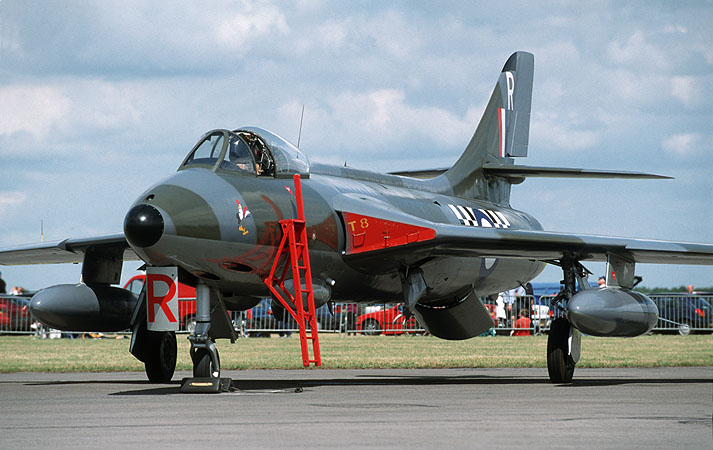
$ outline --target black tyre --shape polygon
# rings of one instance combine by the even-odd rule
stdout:
[[[559,318],[553,322],[549,332],[547,350],[547,358],[549,378],[552,383],[570,383],[572,380],[575,364],[569,353],[569,349],[568,342],[570,330],[570,323],[567,319]]]
[[[367,335],[372,335],[372,336],[381,334],[381,327],[378,321],[372,319],[368,319],[363,322],[361,328],[362,334]]]
[[[219,368],[214,367],[210,353],[205,349],[195,349],[192,358],[194,363],[193,374],[194,377],[211,378],[220,378],[220,372]],[[218,364],[219,362],[219,355],[218,357]]]
[[[150,382],[155,383],[165,383],[170,382],[175,371],[177,356],[177,346],[175,332],[153,332],[149,331],[147,337],[148,339],[146,352],[145,369],[147,375]]]

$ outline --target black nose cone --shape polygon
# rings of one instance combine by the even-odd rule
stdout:
[[[125,218],[124,223],[124,233],[127,240],[132,246],[145,248],[153,245],[157,243],[161,237],[164,231],[164,220],[161,214],[157,209],[150,205],[144,204],[139,204],[130,209]]]

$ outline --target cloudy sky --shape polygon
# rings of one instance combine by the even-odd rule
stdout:
[[[136,197],[150,185],[173,172],[197,139],[209,129],[257,125],[297,142],[302,104],[306,107],[300,148],[313,160],[375,170],[418,169],[448,166],[457,159],[473,132],[505,60],[517,49],[535,54],[535,74],[529,157],[522,164],[647,171],[676,177],[667,181],[555,180],[531,179],[513,189],[512,206],[533,213],[548,230],[713,243],[713,20],[712,1],[587,2],[549,1],[438,2],[268,1],[56,1],[0,0],[0,248],[39,241],[42,222],[46,241],[121,231],[124,214]],[[79,279],[79,266],[0,267],[6,283],[34,289]],[[713,269],[707,267],[638,265],[645,286],[713,285]],[[547,270],[538,281],[559,281],[559,270]],[[125,281],[140,264],[125,264]],[[594,273],[603,273],[603,265],[591,264]]]

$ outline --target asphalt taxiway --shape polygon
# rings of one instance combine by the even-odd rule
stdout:
[[[713,449],[713,367],[701,368],[615,369],[577,369],[572,385],[550,385],[545,369],[305,370],[229,371],[221,375],[233,378],[234,392],[218,394],[179,394],[180,380],[189,373],[177,373],[172,384],[149,385],[143,373],[26,373],[0,374],[0,448],[362,448],[700,448]]]

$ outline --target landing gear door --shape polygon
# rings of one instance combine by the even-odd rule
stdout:
[[[177,331],[179,328],[179,320],[177,282],[178,272],[176,267],[147,267],[146,274],[146,284],[145,288],[146,294],[147,316],[147,329],[151,331]]]

